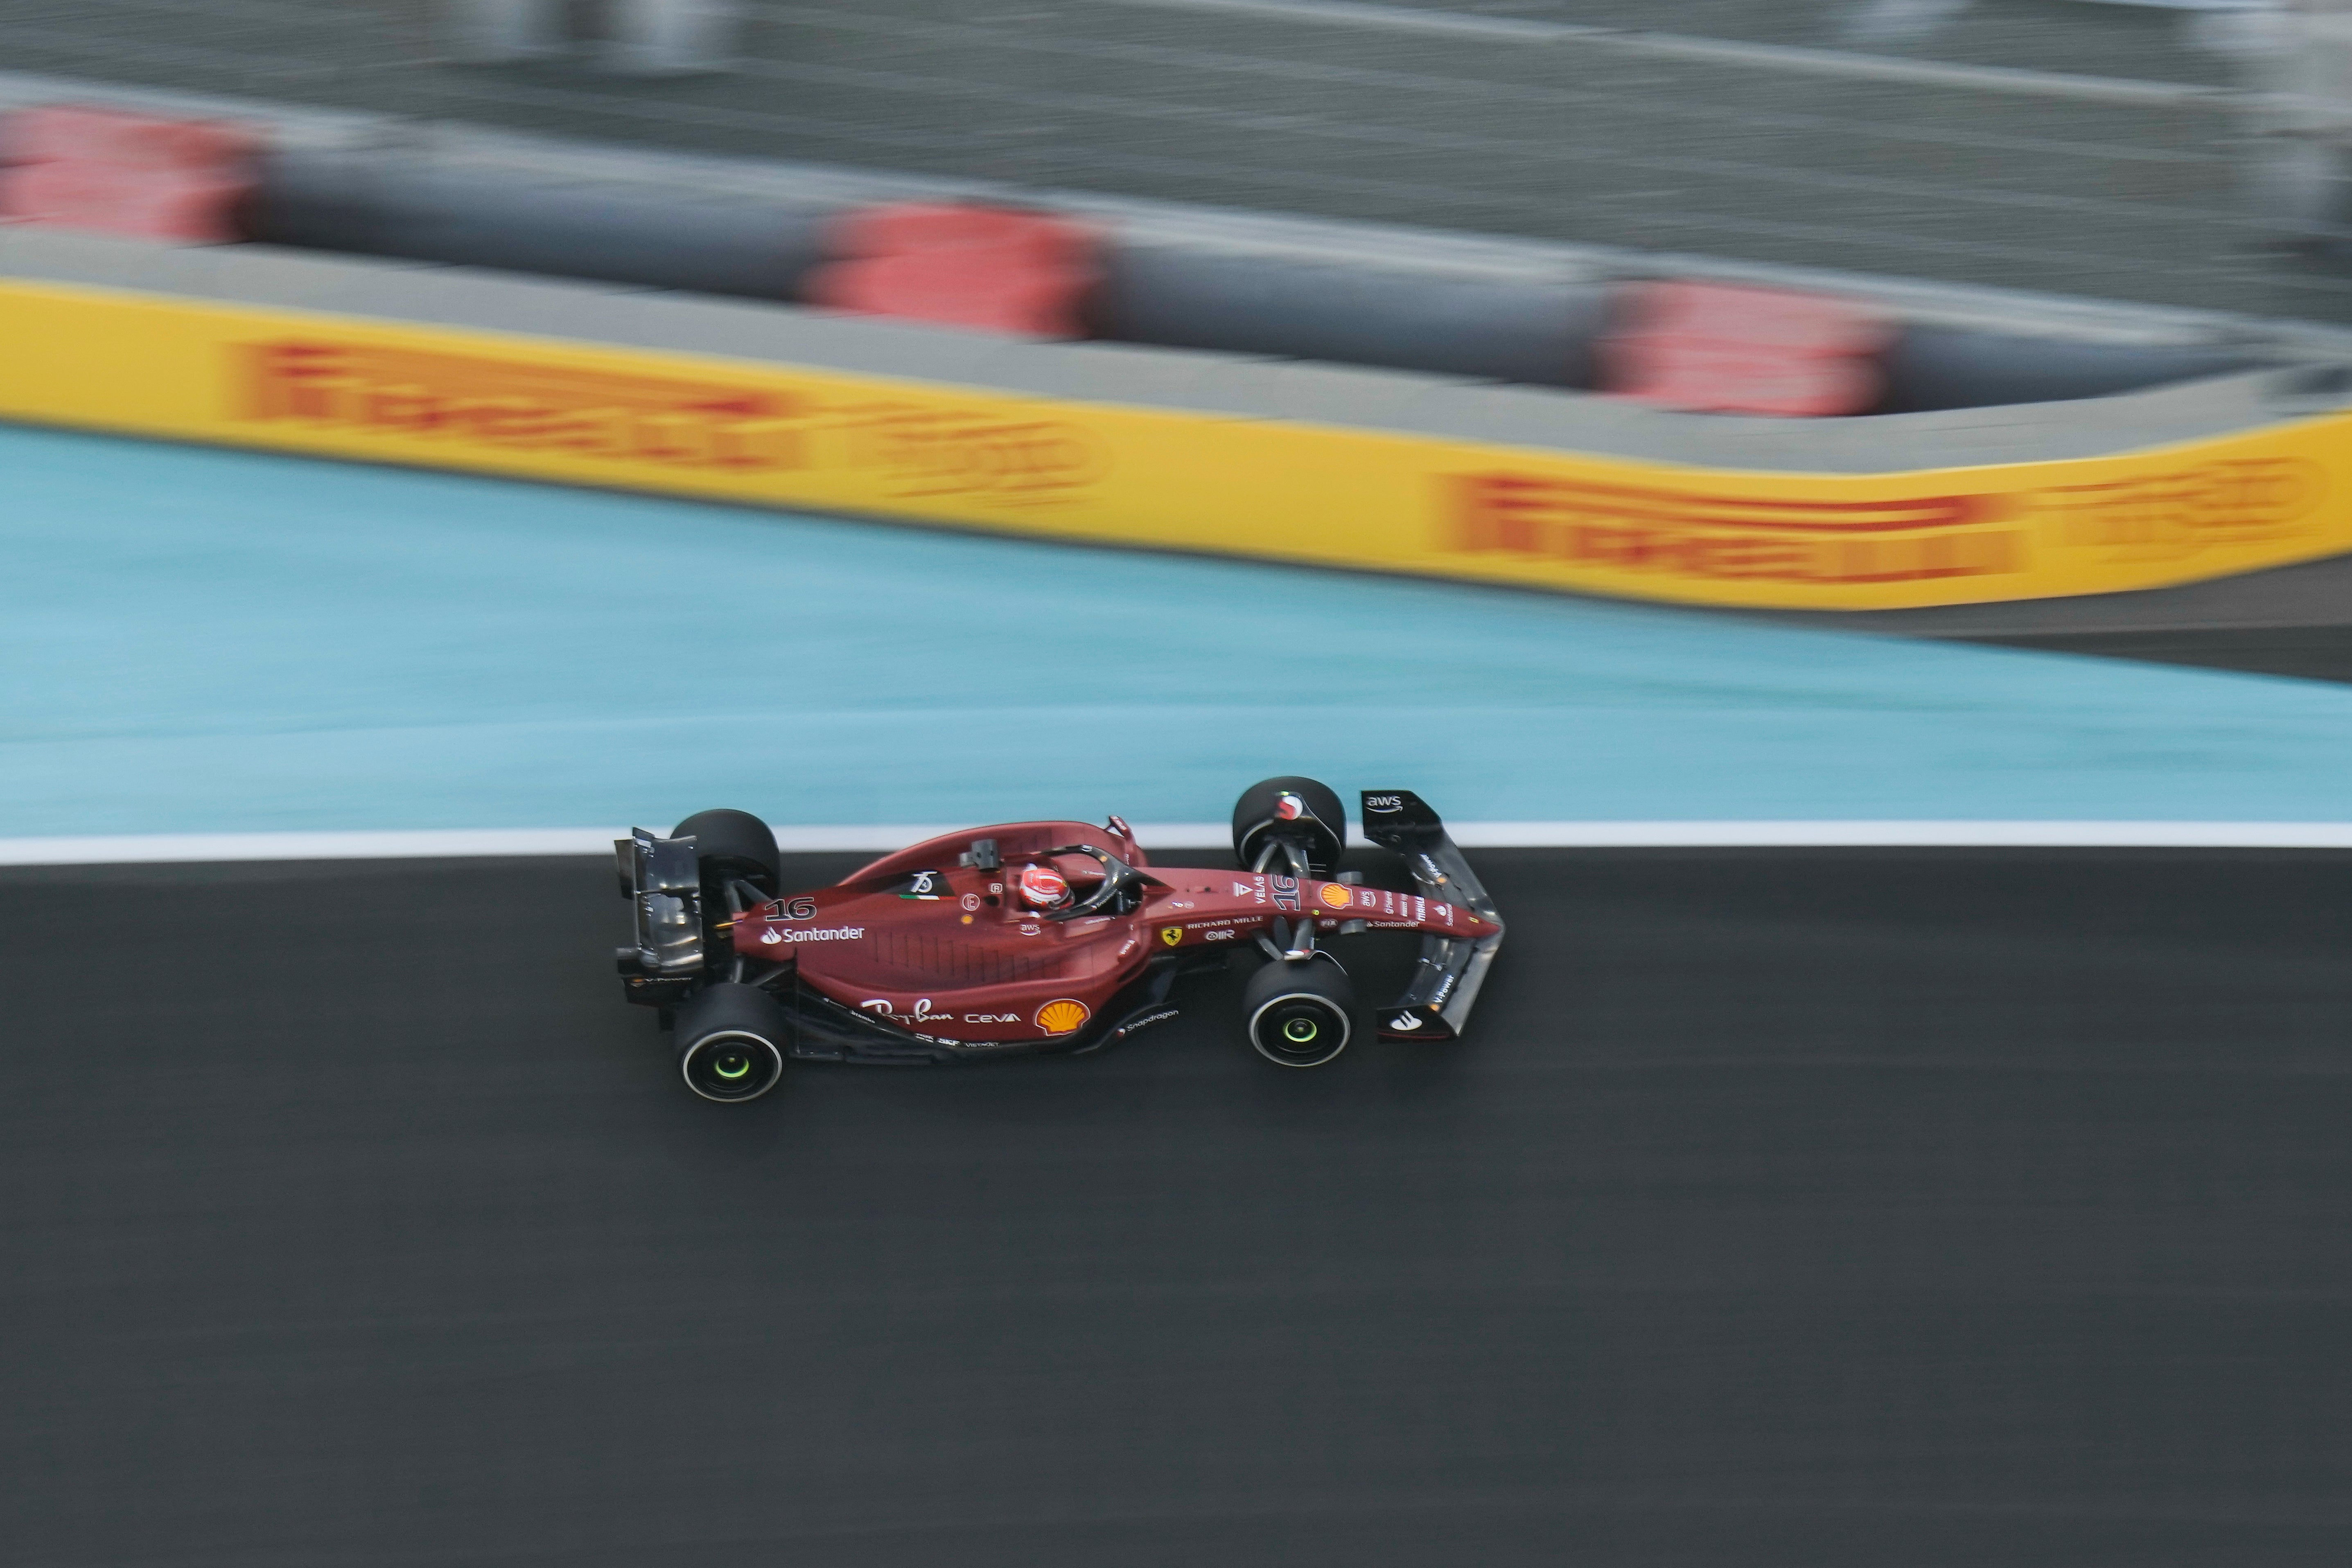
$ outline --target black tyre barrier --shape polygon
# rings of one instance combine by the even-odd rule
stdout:
[[[245,218],[249,237],[276,244],[761,299],[795,300],[824,254],[826,228],[849,205],[667,189],[644,180],[556,182],[518,169],[404,164],[396,148],[331,152],[280,150],[266,157]],[[1611,327],[1612,286],[1598,282],[1530,280],[1195,244],[1123,240],[1112,226],[1100,256],[1104,277],[1086,311],[1095,335],[1119,342],[1376,367],[1578,390],[1596,385],[1595,344]],[[2284,356],[2249,346],[2113,342],[1910,322],[1883,357],[1886,393],[1874,413],[1903,413],[2093,398],[2280,363]]]
[[[2257,368],[2275,358],[2218,348],[2041,338],[1916,322],[1904,327],[1880,362],[1887,384],[1878,413],[1904,413],[2093,398]]]
[[[795,299],[803,277],[820,259],[820,233],[830,208],[653,188],[642,184],[551,184],[519,172],[404,166],[394,153],[279,153],[266,158],[246,223],[251,238],[270,243],[756,298]]]
[[[1597,285],[1543,284],[1254,253],[1217,254],[1205,248],[1114,243],[1108,249],[1093,313],[1101,336],[1139,343],[1289,357],[1572,388],[1594,386],[1593,343],[1607,323],[1609,290]]]

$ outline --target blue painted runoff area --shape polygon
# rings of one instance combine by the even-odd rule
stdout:
[[[742,805],[783,824],[950,823],[1119,813],[1138,821],[1218,822],[1239,787],[1266,773],[1306,772],[1341,788],[1411,786],[1457,820],[1891,818],[2320,821],[2352,816],[2352,688],[1766,626],[1698,613],[1140,552],[1052,545],[460,477],[0,426],[0,521],[8,584],[0,704],[0,836],[667,824],[707,805]]]

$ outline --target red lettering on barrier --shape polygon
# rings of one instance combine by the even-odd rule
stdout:
[[[1493,552],[1617,570],[1717,579],[1858,584],[2006,574],[2022,570],[2024,541],[2014,530],[1981,528],[1998,515],[1999,497],[1969,495],[1843,502],[1728,497],[1602,485],[1524,474],[1492,473],[1453,478],[1453,549],[1465,552]]]
[[[505,447],[557,449],[587,456],[688,467],[772,469],[803,467],[803,432],[790,420],[802,412],[788,396],[715,384],[381,346],[324,342],[284,342],[245,346],[241,416],[257,420],[294,420],[373,431],[476,441]]]

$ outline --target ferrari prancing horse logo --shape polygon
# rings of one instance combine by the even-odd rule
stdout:
[[[1165,944],[1173,947],[1181,942],[1183,933],[1183,928],[1177,926],[1162,927],[1160,933],[1160,939]]]

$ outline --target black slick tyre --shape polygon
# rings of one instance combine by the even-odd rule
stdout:
[[[782,1006],[770,994],[752,985],[722,982],[705,986],[678,1008],[674,1026],[674,1046],[682,1078],[693,1093],[721,1104],[753,1100],[773,1089],[780,1079],[790,1041],[789,1023]]]
[[[697,856],[706,869],[706,881],[711,869],[747,880],[772,898],[781,886],[781,859],[772,829],[761,819],[745,811],[715,809],[697,813],[677,825],[671,837],[693,837],[697,841]]]
[[[1244,986],[1243,1003],[1245,1024],[1253,1047],[1267,1060],[1287,1068],[1310,1068],[1327,1065],[1345,1049],[1352,1032],[1353,991],[1351,982],[1337,963],[1321,957],[1302,962],[1271,961],[1255,973]]]
[[[1253,868],[1269,841],[1287,841],[1297,847],[1312,877],[1328,879],[1344,850],[1347,818],[1339,796],[1326,784],[1303,776],[1280,776],[1261,781],[1242,793],[1234,810],[1232,826],[1234,853],[1244,868]],[[1288,862],[1277,858],[1274,869],[1288,873]]]

